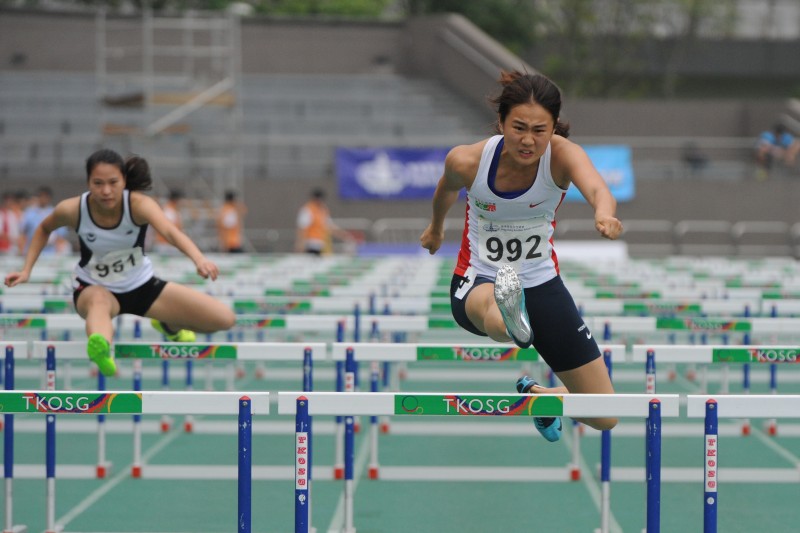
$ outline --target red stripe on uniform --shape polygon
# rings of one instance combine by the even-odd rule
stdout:
[[[462,238],[456,267],[454,273],[463,277],[470,265],[471,257],[468,235],[469,222],[470,216],[469,207],[469,202],[467,202],[465,210],[465,217],[464,228],[462,234]]]

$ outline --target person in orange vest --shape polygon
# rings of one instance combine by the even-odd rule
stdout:
[[[237,195],[235,191],[229,190],[225,192],[223,205],[220,208],[217,218],[217,225],[219,240],[220,251],[226,253],[243,253],[243,218],[247,211],[246,206],[242,203],[237,201]]]
[[[348,232],[338,227],[332,220],[327,206],[325,202],[325,192],[318,188],[312,191],[310,200],[301,207],[298,213],[295,252],[316,255],[330,254],[333,249],[331,238],[335,237],[347,242],[352,242],[356,240]]]
[[[182,191],[175,189],[171,189],[167,201],[162,208],[164,213],[168,220],[174,224],[177,229],[184,231],[183,226],[183,218],[181,212],[181,202],[183,198]],[[165,238],[153,229],[154,237],[154,243],[153,250],[159,253],[172,254],[178,252],[175,248],[167,242]]]

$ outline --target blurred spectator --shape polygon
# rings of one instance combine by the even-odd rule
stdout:
[[[299,209],[297,220],[297,231],[295,247],[295,251],[318,255],[328,254],[333,251],[332,240],[335,237],[347,242],[354,242],[355,240],[350,234],[337,226],[331,219],[328,207],[325,202],[325,192],[321,189],[314,189],[309,200]]]
[[[21,256],[25,254],[35,231],[45,217],[53,211],[54,207],[52,200],[53,194],[51,188],[42,185],[38,190],[32,203],[23,211],[20,226],[20,234],[18,238],[18,248]],[[50,238],[42,251],[42,255],[66,254],[71,252],[71,246],[67,238],[67,228],[62,227],[51,233]]]
[[[19,227],[21,219],[21,208],[19,207],[16,195],[10,191],[5,191],[2,195],[2,203],[0,206],[0,255],[5,255],[16,254],[18,250],[17,244],[19,239]]]
[[[708,163],[708,158],[704,152],[700,148],[696,142],[691,141],[684,144],[682,150],[682,159],[690,171],[691,176],[695,175],[707,167]]]
[[[771,169],[773,168],[775,161],[779,161],[784,167],[791,168],[795,163],[800,152],[800,143],[787,129],[782,123],[776,123],[772,130],[765,131],[760,134],[756,147],[757,179],[762,180],[767,178]]]
[[[181,212],[181,203],[184,197],[183,192],[176,189],[170,191],[167,201],[163,206],[163,211],[168,220],[174,224],[179,231],[184,231],[183,222],[183,218]],[[159,253],[170,254],[174,255],[180,253],[175,247],[169,244],[163,236],[153,229],[154,237],[153,250]]]
[[[220,251],[226,253],[243,253],[243,219],[247,209],[245,205],[237,200],[237,192],[228,189],[225,193],[223,206],[221,206],[217,216],[217,225],[219,240]]]

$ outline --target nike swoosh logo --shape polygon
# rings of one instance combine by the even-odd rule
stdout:
[[[589,331],[587,331],[586,336],[587,339],[591,339],[592,337],[592,333]]]
[[[529,204],[529,208],[534,208],[543,203],[544,203],[544,201],[533,204]]]

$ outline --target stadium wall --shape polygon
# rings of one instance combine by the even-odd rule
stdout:
[[[411,76],[438,76],[451,87],[472,99],[476,105],[485,105],[485,95],[491,90],[494,77],[490,65],[522,63],[459,17],[447,15],[404,22],[383,23],[278,21],[255,18],[243,21],[243,74],[286,73],[364,73],[389,69]],[[783,100],[625,101],[566,100],[565,114],[572,123],[577,140],[582,136],[752,136],[775,121],[785,104]],[[768,220],[797,221],[796,209],[800,180],[753,181],[663,180],[639,179],[636,199],[619,207],[621,218],[681,220],[685,219]],[[95,66],[95,18],[88,14],[52,13],[0,10],[0,72],[49,70],[94,72]],[[336,217],[427,217],[431,201],[364,202],[359,204],[337,200],[335,178],[331,175],[305,179],[300,186],[293,179],[275,180],[246,179],[244,196],[251,207],[248,223],[249,227],[291,227],[297,207],[302,204],[311,188],[319,185],[328,190],[332,212]],[[588,218],[588,208],[579,204],[564,204],[559,211],[559,218]],[[442,46],[446,40],[480,48],[482,57],[465,57],[457,52],[458,46]],[[57,198],[76,194],[76,182],[55,184]],[[10,179],[3,186],[31,188],[30,181],[17,183]]]

